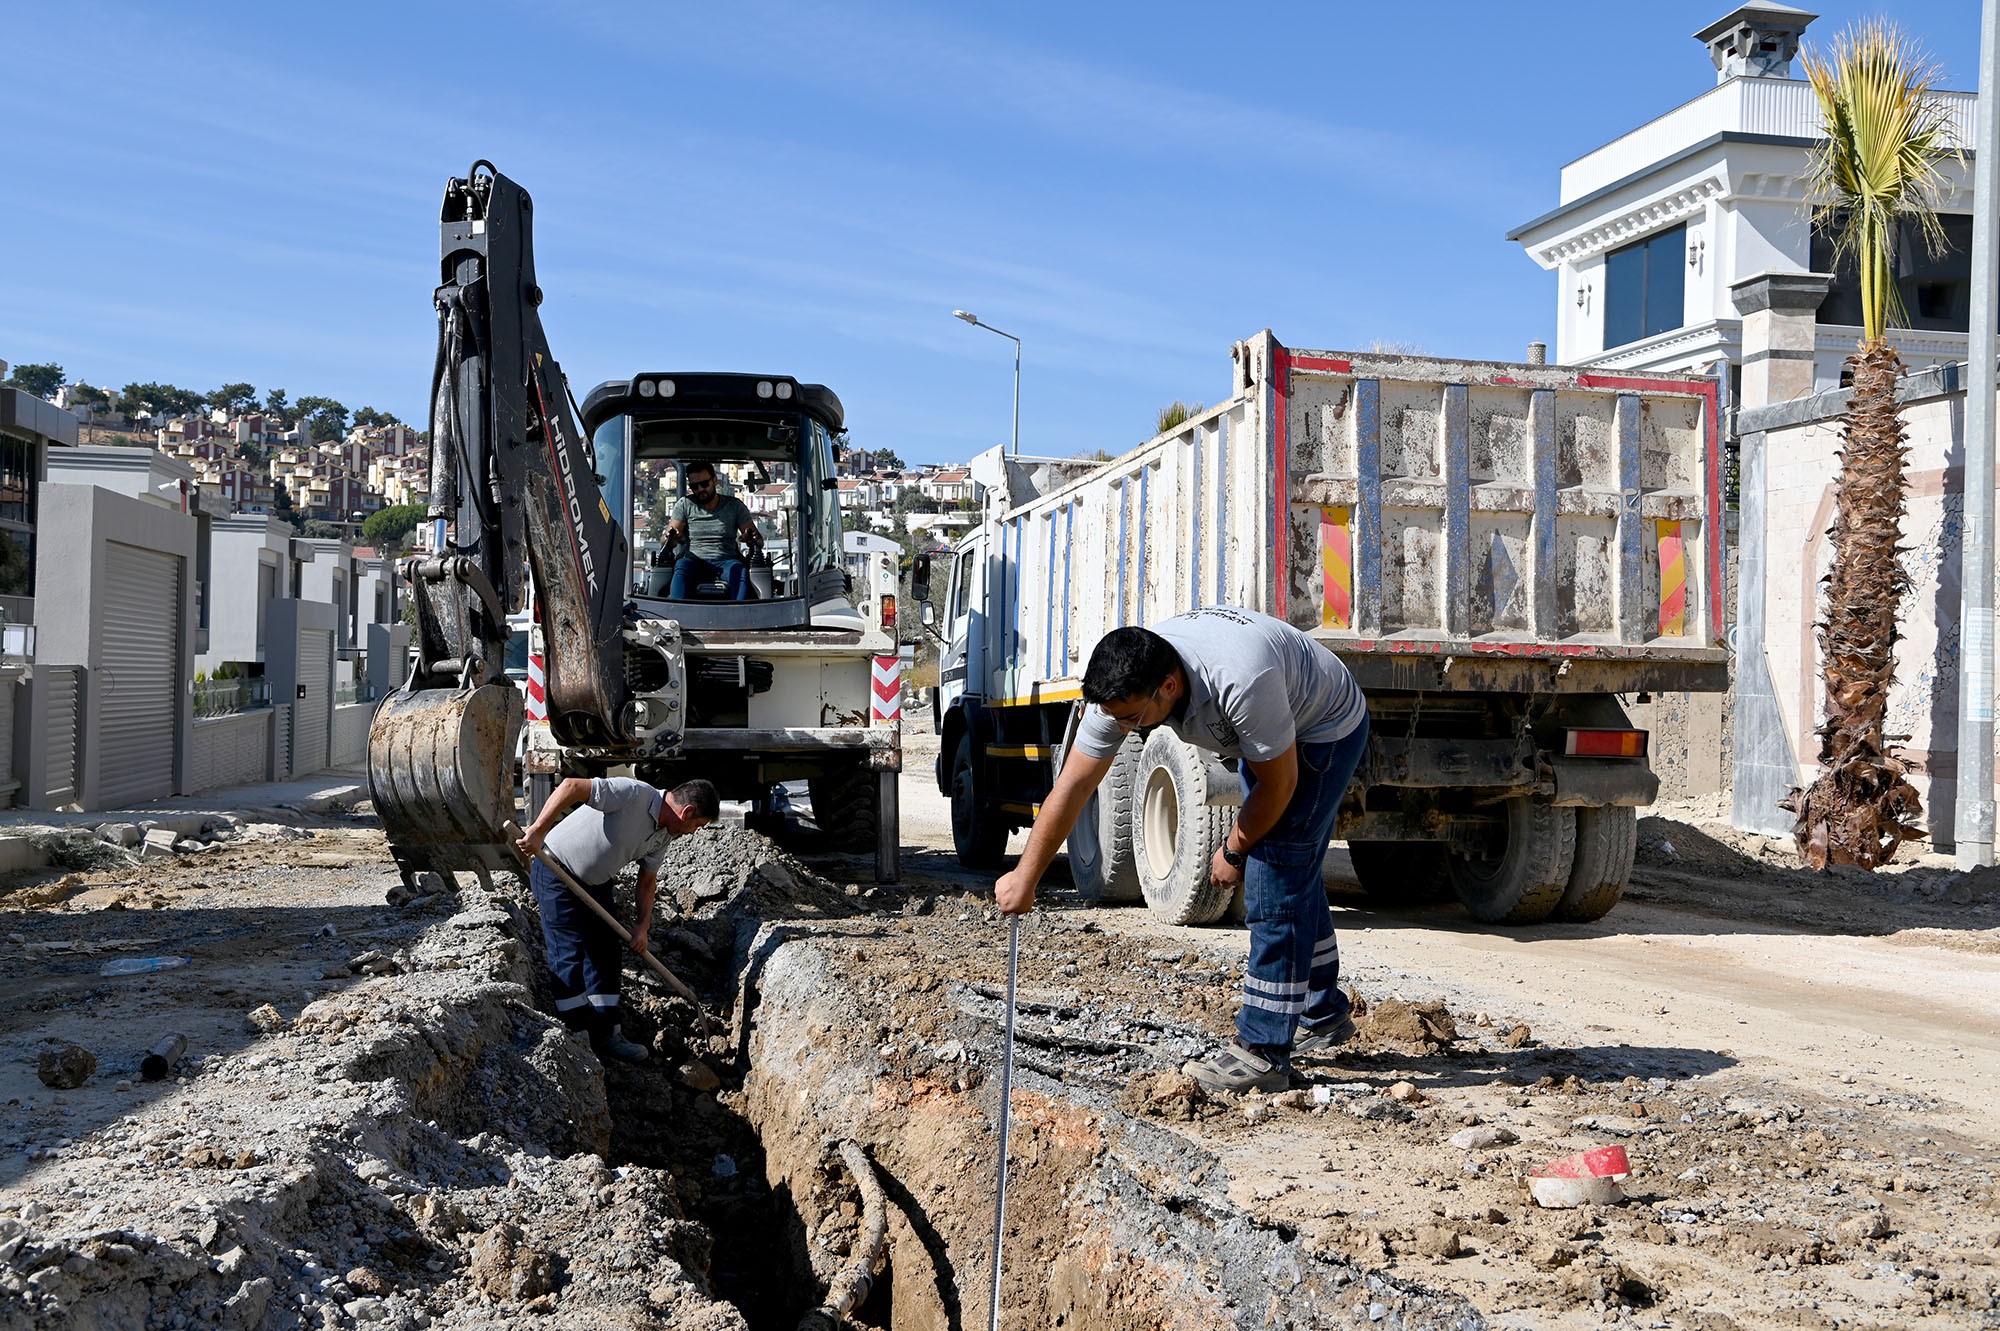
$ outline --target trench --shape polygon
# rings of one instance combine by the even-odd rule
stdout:
[[[1001,1046],[999,992],[973,960],[945,956],[943,939],[967,936],[961,898],[891,889],[898,899],[863,902],[769,850],[744,876],[783,888],[746,910],[753,889],[705,903],[682,899],[684,932],[669,935],[668,962],[727,1018],[727,1029],[705,1037],[691,1031],[687,1006],[654,991],[627,986],[627,1033],[654,1046],[646,1064],[609,1068],[605,1084],[613,1123],[610,1160],[669,1172],[684,1212],[710,1234],[707,1286],[755,1331],[795,1331],[860,1238],[862,1201],[835,1149],[844,1140],[861,1146],[887,1199],[887,1237],[872,1289],[843,1325],[887,1331],[961,1331],[986,1326]],[[1027,1022],[1016,1063],[1001,1325],[1086,1331],[1262,1326],[1472,1329],[1484,1322],[1462,1298],[1362,1268],[1285,1227],[1263,1224],[1228,1199],[1228,1177],[1213,1154],[1130,1110],[1130,1084],[1170,1069],[1112,1028],[1051,1041]],[[689,1087],[681,1068],[697,1057],[720,1078],[716,1089]]]

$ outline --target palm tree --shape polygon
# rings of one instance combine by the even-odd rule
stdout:
[[[1871,869],[1889,861],[1903,840],[1919,836],[1920,800],[1884,732],[1898,630],[1898,607],[1909,582],[1898,555],[1905,496],[1905,446],[1895,395],[1903,364],[1884,336],[1889,323],[1904,318],[1893,266],[1900,236],[1915,231],[1934,252],[1945,242],[1935,209],[1948,188],[1940,167],[1954,148],[1948,109],[1933,90],[1937,68],[1895,25],[1871,20],[1837,40],[1828,57],[1806,56],[1806,70],[1821,110],[1824,136],[1813,150],[1807,177],[1815,225],[1834,237],[1836,261],[1851,261],[1859,278],[1863,311],[1863,341],[1850,359],[1853,392],[1843,417],[1831,570],[1825,579],[1824,614],[1817,626],[1826,699],[1819,776],[1808,789],[1795,789],[1783,806],[1796,814],[1795,838],[1801,853],[1815,868],[1847,862]]]

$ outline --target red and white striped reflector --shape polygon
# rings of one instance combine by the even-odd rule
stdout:
[[[1617,757],[1643,757],[1647,752],[1648,732],[1641,730],[1617,729],[1571,729],[1566,731],[1565,753],[1570,756]]]
[[[547,721],[544,665],[542,655],[531,653],[528,660],[527,685],[525,703],[525,717],[531,721]]]
[[[871,724],[884,725],[900,722],[902,709],[901,698],[901,659],[899,654],[872,656]]]

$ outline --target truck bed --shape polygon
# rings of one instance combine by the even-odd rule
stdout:
[[[1225,403],[1002,516],[994,692],[1003,697],[1082,672],[1088,649],[1111,627],[1150,622],[1205,604],[1243,604],[1310,631],[1347,662],[1365,687],[1522,692],[1724,688],[1719,465],[1715,381],[1685,376],[1619,377],[1551,367],[1287,349],[1267,331],[1233,348],[1233,394]]]

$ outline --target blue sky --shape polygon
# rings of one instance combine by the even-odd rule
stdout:
[[[1144,438],[1160,405],[1227,394],[1229,343],[1267,326],[1294,347],[1349,348],[1400,340],[1435,354],[1517,360],[1530,339],[1553,341],[1553,282],[1504,233],[1554,205],[1559,166],[1713,85],[1706,54],[1688,35],[1729,10],[1728,2],[1240,6],[1178,4],[612,3],[59,5],[0,0],[9,181],[0,210],[0,359],[56,362],[95,384],[157,379],[203,390],[233,379],[390,410],[421,425],[433,352],[437,209],[444,181],[483,156],[533,192],[548,335],[576,390],[642,369],[760,369],[828,383],[844,398],[854,441],[920,461],[960,460],[1008,434],[1012,346],[949,317],[963,307],[1023,338],[1023,451],[1120,450]],[[1972,87],[1977,55],[1977,0],[1928,0],[1887,10],[1926,41],[1955,89]],[[1820,3],[1819,39],[1882,5]]]

